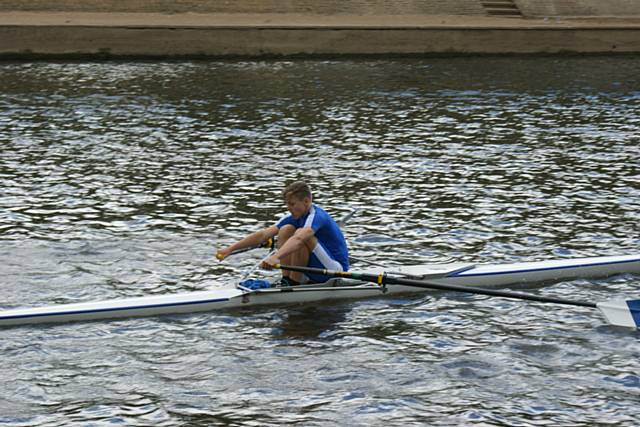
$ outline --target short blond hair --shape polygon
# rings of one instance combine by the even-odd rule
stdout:
[[[312,195],[311,190],[308,184],[302,181],[296,181],[286,186],[283,192],[283,197],[285,201],[290,197],[296,197],[299,201],[307,197],[312,199]]]

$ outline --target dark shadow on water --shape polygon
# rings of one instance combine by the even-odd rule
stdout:
[[[351,310],[351,306],[347,304],[333,305],[328,305],[302,306],[289,308],[287,316],[283,320],[282,324],[274,330],[274,334],[277,339],[287,339],[298,338],[307,339],[311,338],[334,339],[329,333],[339,327],[339,324],[346,320],[347,315]]]

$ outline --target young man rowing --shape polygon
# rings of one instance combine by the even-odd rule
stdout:
[[[313,204],[311,190],[305,182],[294,182],[284,189],[283,194],[289,213],[274,225],[253,233],[236,243],[218,251],[217,257],[221,260],[234,251],[248,247],[257,246],[277,235],[278,249],[274,254],[262,261],[261,268],[272,269],[274,265],[279,264],[320,268],[331,270],[347,271],[349,267],[348,258],[348,250],[345,238],[337,224],[331,216],[319,206]],[[296,272],[283,271],[282,285],[296,285],[308,280],[315,282],[321,282],[327,280],[327,276],[310,274],[306,275]]]

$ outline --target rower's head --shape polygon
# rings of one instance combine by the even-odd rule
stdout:
[[[283,197],[289,211],[295,219],[299,218],[308,212],[312,204],[312,195],[311,190],[308,184],[301,181],[297,181],[285,187],[283,193]]]

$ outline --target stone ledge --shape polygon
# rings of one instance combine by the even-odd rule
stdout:
[[[265,14],[200,14],[190,13],[172,14],[150,13],[103,13],[81,12],[21,12],[16,11],[0,13],[0,26],[65,26],[138,27],[208,27],[229,28],[233,27],[248,28],[387,28],[553,28],[557,27],[574,28],[611,28],[640,27],[640,17],[623,18],[619,17],[575,17],[531,19],[475,16],[441,15],[337,15]]]

